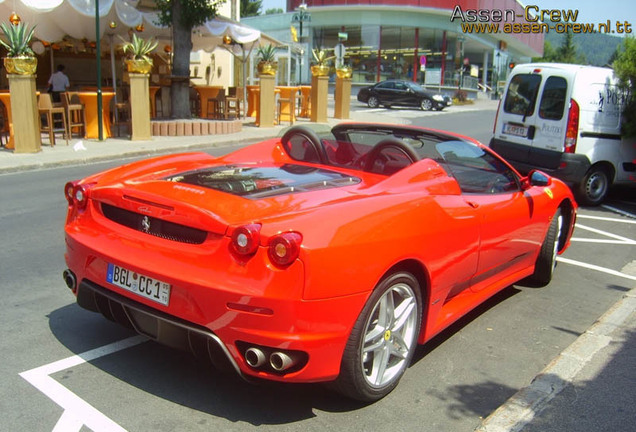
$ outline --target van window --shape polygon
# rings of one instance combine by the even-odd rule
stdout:
[[[563,77],[551,76],[546,80],[544,87],[539,109],[539,117],[550,120],[558,120],[562,119],[564,112],[565,102],[567,87],[567,82]]]
[[[541,81],[541,76],[534,74],[518,74],[513,77],[509,85],[504,104],[504,111],[508,113],[526,116],[533,115],[537,95],[537,91]]]

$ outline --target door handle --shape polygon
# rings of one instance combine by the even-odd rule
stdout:
[[[475,202],[471,201],[466,201],[467,204],[473,208],[475,208],[475,209],[479,207],[479,204]]]

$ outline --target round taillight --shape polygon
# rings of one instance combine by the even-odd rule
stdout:
[[[299,255],[302,237],[299,233],[293,232],[287,232],[275,236],[269,241],[268,255],[271,261],[278,267],[285,267],[294,262]]]
[[[251,255],[257,251],[260,241],[260,232],[261,224],[250,224],[238,227],[232,234],[232,247],[235,252],[241,255]]]
[[[67,182],[64,187],[64,191],[65,197],[69,204],[69,205],[73,205],[74,201],[75,182]]]
[[[82,210],[86,208],[87,206],[88,201],[87,190],[83,185],[76,185],[74,189],[74,201],[76,204],[77,208]]]

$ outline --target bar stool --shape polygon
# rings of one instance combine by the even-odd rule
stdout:
[[[62,132],[67,144],[69,144],[69,131],[66,116],[66,109],[62,106],[54,106],[51,99],[51,95],[47,93],[41,93],[38,100],[38,106],[40,125],[40,132],[48,133],[51,146],[55,146],[55,132]],[[59,115],[61,115],[62,127],[57,129],[54,124],[59,121]],[[42,116],[46,117],[46,127],[42,120]]]
[[[236,116],[236,118],[241,118],[242,107],[244,104],[244,100],[243,95],[244,91],[243,87],[230,87],[228,93],[230,94],[225,99],[225,116],[226,120],[232,114]]]
[[[86,137],[86,124],[85,107],[81,102],[77,93],[71,92],[64,92],[61,98],[62,104],[66,112],[67,124],[70,139],[72,138],[73,130],[78,128],[78,133],[82,139]]]

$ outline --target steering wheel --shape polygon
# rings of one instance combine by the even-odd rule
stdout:
[[[413,164],[420,159],[413,149],[403,142],[395,138],[386,138],[377,143],[367,155],[364,167],[364,171],[371,172],[375,164],[380,157],[383,151],[388,148],[393,148],[402,152]]]
[[[299,125],[290,128],[281,138],[281,143],[289,156],[296,160],[304,162],[324,164],[328,164],[327,156],[323,145],[320,139],[316,133],[308,127]],[[307,156],[309,152],[305,151],[304,157],[299,158],[292,156],[292,146],[299,142],[302,144],[308,143],[311,147],[315,156],[319,160],[311,160],[311,157]]]

